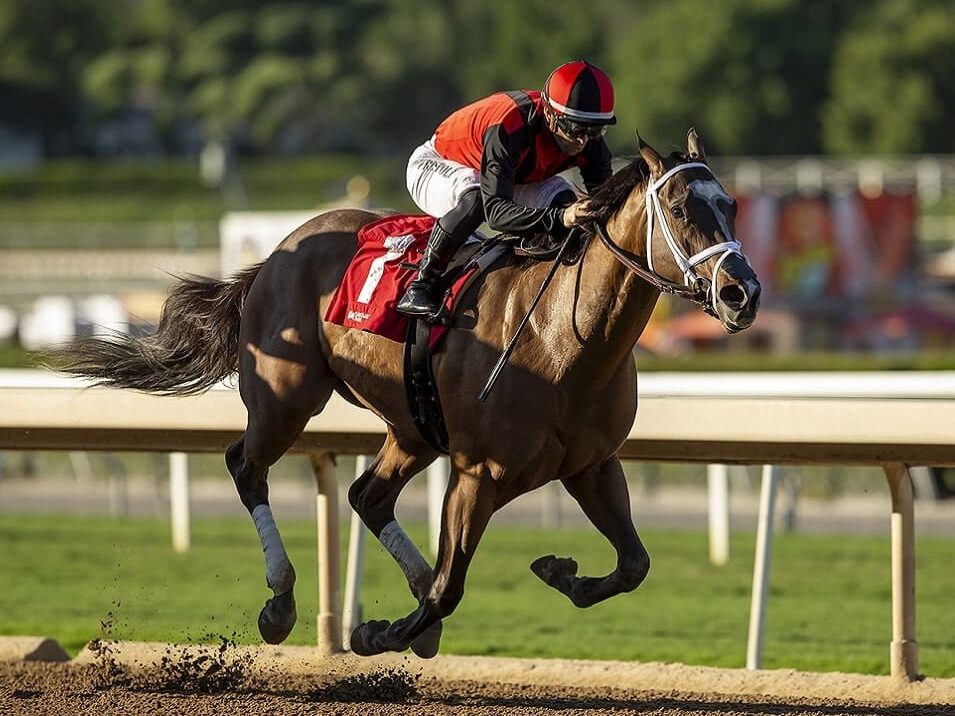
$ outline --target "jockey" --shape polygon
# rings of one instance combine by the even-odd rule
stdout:
[[[494,231],[525,234],[546,233],[560,240],[572,227],[588,221],[587,200],[578,201],[571,185],[557,173],[578,166],[587,192],[591,192],[611,175],[611,154],[603,138],[607,126],[616,123],[612,82],[602,70],[584,61],[572,61],[555,68],[540,91],[521,90],[497,93],[457,110],[438,126],[433,136],[412,153],[407,168],[407,184],[414,202],[426,213],[437,218],[416,277],[396,308],[407,315],[429,317],[437,313],[441,299],[435,284],[460,246],[485,220]]]

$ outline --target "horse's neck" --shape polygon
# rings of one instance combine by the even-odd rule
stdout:
[[[638,277],[617,260],[597,237],[593,237],[578,270],[578,298],[574,304],[574,330],[588,352],[600,357],[601,363],[612,369],[624,360],[629,360],[634,345],[644,330],[659,296],[657,289]],[[646,222],[643,192],[635,191],[621,209],[607,224],[606,231],[611,240],[627,252],[636,256],[642,256]]]

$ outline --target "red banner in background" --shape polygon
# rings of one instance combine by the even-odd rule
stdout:
[[[806,349],[907,349],[930,345],[951,345],[955,340],[955,314],[919,295],[915,230],[918,210],[915,193],[882,193],[875,196],[854,192],[842,194],[791,195],[779,196],[762,193],[738,196],[737,235],[760,280],[763,300],[759,319],[744,336],[752,345],[778,352],[792,352]],[[719,345],[726,339],[714,321],[673,301],[662,301],[640,343],[647,349],[664,355]]]
[[[785,303],[831,298],[862,300],[878,297],[885,299],[909,294],[914,279],[915,265],[915,224],[917,216],[917,201],[914,193],[898,194],[884,193],[873,197],[851,192],[843,195],[791,196],[777,197],[766,194],[738,197],[737,235],[760,277],[764,297]]]

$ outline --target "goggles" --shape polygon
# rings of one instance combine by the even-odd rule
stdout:
[[[572,139],[578,140],[583,138],[590,139],[596,139],[604,136],[607,130],[607,125],[582,125],[562,116],[556,116],[556,125],[560,132]]]

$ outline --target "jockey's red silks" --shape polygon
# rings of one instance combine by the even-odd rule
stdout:
[[[435,221],[434,217],[423,215],[394,215],[372,222],[359,230],[357,251],[348,268],[326,311],[324,319],[329,322],[356,329],[365,330],[397,342],[404,342],[409,318],[397,312],[395,306],[416,274],[415,270],[400,266],[404,262],[416,264],[420,261]],[[433,350],[448,331],[446,326],[436,325],[431,330],[430,346]],[[451,293],[452,302],[471,272],[467,271],[454,282]]]

